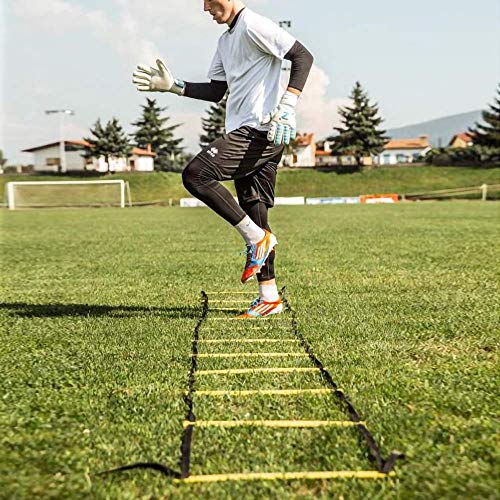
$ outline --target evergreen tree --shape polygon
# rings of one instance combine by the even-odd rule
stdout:
[[[142,106],[142,118],[131,124],[138,129],[131,135],[138,147],[145,149],[150,144],[153,152],[156,153],[155,162],[155,170],[176,170],[183,162],[184,154],[183,156],[182,138],[175,138],[174,132],[181,124],[166,126],[170,118],[166,116],[162,118],[161,113],[167,109],[157,105],[156,100],[147,98],[147,103]]]
[[[377,104],[371,105],[367,94],[363,89],[360,83],[356,82],[355,86],[351,94],[352,103],[351,107],[347,106],[338,110],[341,117],[342,126],[333,128],[340,134],[331,138],[335,141],[332,149],[334,153],[355,156],[358,167],[361,167],[363,163],[363,157],[381,154],[387,141],[384,130],[377,129],[384,120],[378,116],[379,111]]]
[[[103,156],[108,165],[108,173],[109,167],[110,159],[122,157],[128,159],[131,153],[132,149],[127,136],[116,118],[113,118],[103,127],[99,118],[90,132],[94,137],[84,138],[92,147],[87,148],[83,154],[84,158],[99,158]]]
[[[223,99],[218,103],[212,104],[207,112],[207,117],[202,119],[202,126],[204,133],[200,137],[200,147],[204,148],[224,135],[225,131],[225,123],[227,99],[229,94],[227,92]]]
[[[476,123],[474,128],[469,130],[473,137],[473,143],[477,148],[484,159],[496,161],[500,161],[500,83],[497,89],[497,95],[494,100],[494,103],[489,105],[489,110],[483,111],[482,116],[484,124]]]
[[[4,156],[3,151],[4,150],[0,149],[0,168],[1,168],[6,164],[7,160]]]

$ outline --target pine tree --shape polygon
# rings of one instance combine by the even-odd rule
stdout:
[[[130,156],[132,149],[127,136],[116,118],[113,118],[103,127],[99,118],[90,131],[93,137],[83,138],[92,146],[85,150],[83,156],[86,158],[97,158],[104,157],[107,164],[109,173],[109,165],[111,158],[118,158],[123,157],[127,159]]]
[[[207,117],[202,119],[202,126],[204,133],[200,137],[200,147],[204,148],[224,135],[225,131],[225,123],[227,99],[229,94],[227,92],[223,99],[218,103],[212,104],[207,112]]]
[[[356,82],[355,86],[350,96],[352,100],[352,107],[347,106],[339,109],[339,113],[341,117],[342,126],[333,128],[340,134],[334,137],[333,153],[355,156],[359,169],[362,166],[364,157],[373,155],[377,155],[381,153],[387,141],[385,135],[386,131],[377,129],[384,120],[378,116],[379,111],[377,104],[371,105],[367,94],[363,89],[360,83]]]
[[[151,145],[152,151],[157,155],[155,158],[155,170],[176,170],[183,162],[184,154],[183,156],[182,138],[175,138],[174,132],[181,124],[166,126],[170,118],[166,116],[162,117],[161,115],[167,108],[162,108],[156,104],[156,100],[147,98],[147,103],[142,106],[142,118],[131,124],[138,129],[131,134],[137,146],[144,149]]]
[[[0,149],[0,168],[1,168],[6,164],[7,160],[4,156],[3,151],[4,150]]]
[[[484,124],[476,123],[474,128],[469,130],[473,138],[473,143],[478,149],[482,157],[487,160],[500,161],[500,83],[497,89],[497,95],[494,100],[494,103],[489,105],[489,110],[483,111],[482,116]]]

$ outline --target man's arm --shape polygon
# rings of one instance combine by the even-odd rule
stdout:
[[[199,83],[185,82],[184,96],[195,99],[212,102],[220,102],[224,96],[228,89],[228,85],[226,81],[212,80],[208,83]]]
[[[296,136],[296,113],[295,109],[310,72],[314,59],[311,54],[300,42],[296,41],[292,47],[287,53],[284,58],[292,62],[291,74],[288,87],[277,108],[273,111],[265,122],[270,123],[268,134],[268,140],[278,145],[283,143],[288,145]]]
[[[314,59],[312,55],[300,42],[296,41],[295,43],[285,56],[284,58],[292,62],[291,72],[290,77],[288,90],[297,95],[300,95],[304,88],[312,66]]]
[[[171,72],[162,60],[157,59],[157,68],[139,65],[133,75],[133,81],[139,91],[152,92],[154,91],[175,93],[176,95],[190,97],[196,99],[213,102],[219,102],[224,96],[229,86],[226,81],[212,79],[210,83],[194,83],[186,82],[174,78]]]

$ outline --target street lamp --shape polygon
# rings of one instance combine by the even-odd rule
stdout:
[[[290,20],[282,20],[284,21],[279,21],[279,26],[284,29],[293,27],[292,26],[292,21]],[[287,72],[290,71],[290,66],[287,64],[289,63],[284,63],[284,68],[283,66],[282,70]]]
[[[59,148],[60,156],[60,169],[61,173],[66,173],[66,163],[65,148],[64,125],[64,121],[65,115],[73,115],[75,114],[73,110],[65,109],[60,109],[58,110],[45,110],[45,114],[59,114],[60,116],[59,126],[60,140]]]

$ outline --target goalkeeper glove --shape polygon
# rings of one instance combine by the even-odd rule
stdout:
[[[174,79],[172,74],[161,59],[156,59],[157,68],[145,66],[146,65],[138,65],[136,70],[133,74],[133,82],[136,86],[138,91],[153,92],[169,92],[174,93],[180,96],[183,95],[185,87],[185,83],[181,80]]]
[[[288,90],[283,96],[279,105],[267,118],[267,123],[271,122],[268,134],[268,140],[276,145],[286,144],[287,145],[296,138],[296,114],[295,107],[298,101],[298,96]]]

